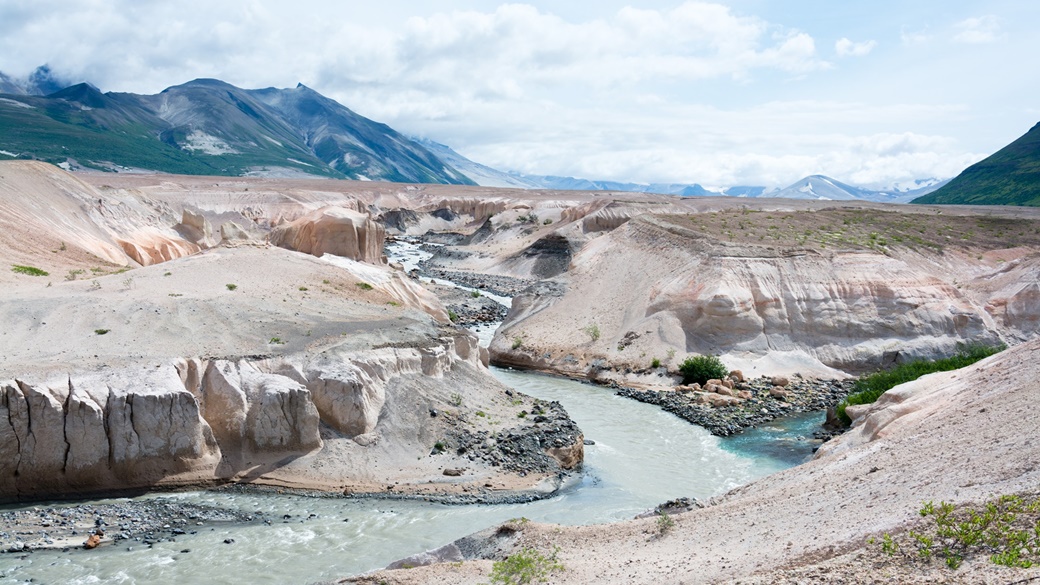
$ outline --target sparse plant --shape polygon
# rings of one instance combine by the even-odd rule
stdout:
[[[285,343],[281,338],[276,336],[277,337],[272,337],[269,342],[269,344],[283,344]]]
[[[65,251],[67,250],[67,246],[65,242],[62,241],[59,247],[60,252],[61,251]]]
[[[658,511],[656,521],[657,531],[659,536],[663,536],[674,527],[675,523],[674,519],[668,514],[662,511]]]
[[[122,281],[125,289],[129,290],[130,289],[134,288],[134,277],[132,276],[128,276]]]
[[[236,290],[238,288],[237,284],[226,284],[226,286],[227,290],[232,291]]]
[[[487,415],[484,411],[480,410],[479,410],[475,412],[475,415],[479,417],[487,417]]]
[[[898,549],[898,545],[893,539],[890,534],[886,533],[882,535],[881,545],[882,551],[889,556],[892,556]]]
[[[523,342],[523,338],[518,336],[513,338],[512,347],[513,350],[519,349],[522,346]]]
[[[359,282],[356,286],[362,290],[367,291],[371,291],[374,287],[370,284],[366,282]]]
[[[456,323],[459,319],[459,315],[454,311],[450,309],[448,309],[448,316],[451,322]]]
[[[304,286],[300,286],[299,288],[298,286],[298,290],[302,292],[306,292],[309,290],[308,287]]]
[[[20,265],[12,265],[12,271],[16,273],[28,275],[33,276],[49,276],[49,272],[32,266]]]
[[[667,361],[670,362],[673,360],[676,354],[676,349],[672,348],[668,350],[667,355]]]
[[[95,279],[96,280],[92,280],[91,285],[89,290],[100,290],[102,287],[99,281]]]
[[[657,358],[653,358],[651,362],[651,368],[656,369],[660,367],[661,367],[661,360]]]
[[[559,551],[558,546],[551,555],[547,556],[532,548],[525,548],[501,561],[497,561],[493,564],[490,580],[491,585],[518,585],[546,581],[551,573],[565,569],[557,557]]]
[[[450,404],[456,407],[462,406],[463,401],[463,396],[459,393],[453,393],[450,398]]]
[[[432,449],[432,454],[438,454],[446,451],[447,447],[446,443],[442,441],[436,441]]]
[[[96,335],[104,335],[110,332],[110,329],[98,328],[100,329],[95,329],[94,331]]]
[[[543,225],[551,225],[553,222],[554,221],[550,218],[547,218],[543,220]]]
[[[475,290],[472,290],[470,294],[471,298],[479,298],[482,296],[480,292]]]
[[[329,285],[330,283],[331,282],[327,279],[323,279],[322,283],[325,285]]]
[[[601,334],[599,327],[595,324],[591,324],[582,330],[590,337],[593,342],[597,341],[600,338]]]
[[[172,274],[173,273],[168,271],[163,274],[164,278],[165,277],[171,276]]]
[[[707,355],[703,356],[695,356],[689,357],[680,364],[679,369],[683,376],[683,384],[689,384],[693,383],[704,384],[711,379],[720,379],[727,375],[728,370],[719,357],[712,355]]]

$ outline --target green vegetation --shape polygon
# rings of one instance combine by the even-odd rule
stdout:
[[[938,190],[913,200],[914,204],[962,204],[1040,206],[1040,124],[1037,124],[1024,135],[992,155],[970,167]]]
[[[285,342],[279,337],[272,337],[269,342],[269,344],[284,344]]]
[[[591,324],[582,330],[590,337],[593,342],[597,341],[601,336],[600,330],[596,324]]]
[[[997,346],[971,345],[964,348],[956,355],[938,360],[917,360],[901,364],[890,370],[877,372],[863,377],[856,381],[852,393],[837,405],[837,414],[847,427],[852,422],[846,412],[846,407],[850,405],[870,404],[876,401],[883,393],[897,385],[914,380],[927,374],[963,368],[1006,349],[1004,345]]]
[[[651,362],[651,368],[655,369],[661,367],[661,360],[657,358],[653,358]]]
[[[473,298],[479,298],[481,297],[481,293],[479,291],[473,290],[472,292],[471,290],[470,296]]]
[[[688,384],[697,383],[702,385],[711,379],[720,379],[728,374],[728,370],[718,356],[709,355],[707,356],[697,356],[689,357],[680,364],[679,369],[683,376],[683,384]]]
[[[236,290],[238,288],[237,284],[226,284],[226,286],[227,290],[232,291]]]
[[[459,319],[459,318],[458,314],[454,311],[450,309],[448,309],[448,316],[451,322],[456,323]]]
[[[463,402],[463,398],[461,394],[457,393],[453,393],[450,398],[450,404],[457,407],[461,406]]]
[[[17,273],[22,274],[33,276],[48,276],[49,272],[35,267],[22,265],[12,265],[12,271]]]
[[[367,291],[371,291],[374,287],[370,284],[366,282],[360,282],[355,285],[362,290]]]
[[[516,585],[547,581],[551,573],[564,570],[564,566],[557,560],[558,547],[549,557],[532,548],[525,548],[501,561],[497,561],[493,564],[490,582],[491,584]]]
[[[86,270],[78,269],[72,269],[74,270],[69,270],[65,277],[65,280],[72,281],[76,280],[77,276],[84,274]]]
[[[672,529],[674,527],[675,523],[674,519],[668,514],[662,511],[658,511],[657,516],[656,523],[658,535],[662,536]]]
[[[95,329],[94,331],[96,335],[104,335],[110,332],[110,329],[106,329],[100,328],[99,329]]]
[[[309,290],[308,287],[304,286],[300,286],[299,285],[298,290],[302,292],[306,292]]]
[[[956,570],[969,555],[987,555],[992,563],[1010,567],[1029,568],[1040,563],[1040,495],[1002,495],[979,505],[967,506],[960,509],[949,503],[941,502],[937,505],[930,501],[925,503],[918,512],[921,517],[930,520],[918,530],[909,530],[901,542],[887,533],[882,536],[881,551],[890,556],[898,553],[902,546],[913,552],[917,559],[929,562],[935,557],[939,557],[948,568]],[[870,538],[868,544],[875,543]]]
[[[523,338],[518,336],[513,338],[512,346],[511,346],[513,350],[519,349],[522,346],[523,342]]]

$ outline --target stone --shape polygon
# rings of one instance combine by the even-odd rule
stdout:
[[[741,370],[732,370],[729,374],[730,379],[734,380],[734,381],[739,383],[745,381],[744,375]]]
[[[753,395],[750,391],[746,390],[742,390],[738,392],[737,393],[737,397],[742,399],[743,400],[748,400],[754,397],[753,396]]]
[[[443,475],[447,476],[456,477],[461,476],[465,470],[461,468],[445,468],[443,471]]]
[[[720,379],[710,379],[706,381],[705,386],[718,385],[722,385],[722,380]]]
[[[84,549],[93,549],[98,547],[101,541],[101,537],[97,534],[91,534],[88,538],[84,544]]]
[[[769,392],[770,396],[777,398],[784,399],[788,398],[792,393],[781,386],[772,386]]]
[[[728,378],[721,380],[721,385],[731,390],[734,388],[734,382]]]
[[[774,386],[786,387],[790,384],[790,380],[784,376],[773,376],[771,379],[771,385]]]

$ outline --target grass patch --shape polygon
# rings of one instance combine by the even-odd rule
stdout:
[[[374,287],[370,284],[366,282],[359,282],[358,284],[357,282],[357,287],[365,291],[369,291],[373,290]]]
[[[591,324],[582,330],[590,337],[593,342],[597,341],[600,338],[601,334],[599,327],[595,324]]]
[[[238,288],[237,284],[229,284],[231,283],[227,284],[226,285],[227,290],[232,291],[236,290]]]
[[[1003,350],[1007,347],[1003,345],[995,346],[971,345],[964,347],[957,355],[937,360],[917,360],[901,364],[890,370],[877,372],[863,377],[856,381],[851,394],[837,405],[837,416],[848,427],[851,423],[851,419],[846,413],[846,407],[852,405],[872,404],[886,391],[900,384],[914,380],[927,374],[963,368]]]
[[[12,265],[12,271],[16,273],[28,275],[33,276],[49,276],[49,272],[32,266],[20,265]]]
[[[95,329],[94,331],[96,335],[104,335],[110,332],[110,329],[106,329],[100,328],[99,329]]]

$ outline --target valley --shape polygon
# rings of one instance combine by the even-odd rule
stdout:
[[[529,549],[555,554],[564,569],[552,575],[555,582],[794,582],[806,575],[871,583],[841,560],[870,554],[867,538],[907,531],[924,500],[973,504],[993,495],[1035,490],[1029,391],[1040,324],[1040,212],[1030,209],[885,205],[872,202],[677,196],[615,191],[588,192],[289,178],[69,173],[37,161],[0,161],[0,313],[8,327],[0,337],[3,449],[0,494],[8,503],[179,489],[183,499],[249,514],[257,501],[268,519],[321,507],[313,531],[329,549],[346,553],[341,515],[378,519],[384,507],[414,508],[450,527],[341,564],[307,560],[309,580],[345,578],[495,526],[457,546],[423,558],[445,563],[350,578],[357,583],[486,582],[495,562]],[[741,408],[757,410],[757,426],[784,425],[788,414],[834,403],[841,393],[800,401],[817,384],[840,389],[854,375],[914,359],[943,357],[973,342],[1011,348],[961,371],[935,374],[896,388],[856,414],[852,429],[827,443],[804,465],[724,448],[725,440],[658,407],[615,395],[615,390],[695,398],[698,408],[722,417]],[[718,355],[729,371],[730,393],[683,386],[680,362],[694,355]],[[35,558],[82,562],[101,571],[85,551],[0,554],[5,571],[30,576]],[[658,516],[631,520],[639,512],[684,495],[701,501],[660,530]],[[967,582],[1006,575],[979,557],[955,574]],[[270,545],[256,519],[242,528],[221,528],[224,538]],[[944,573],[905,564],[886,568],[885,578],[928,580]],[[179,544],[133,551],[164,565],[179,554]],[[309,505],[270,491],[325,494]],[[627,459],[609,471],[605,462],[617,448]],[[491,512],[445,512],[445,502]],[[794,440],[807,456],[823,441]],[[394,541],[402,525],[393,523],[380,538]],[[350,506],[372,501],[366,513]]]

